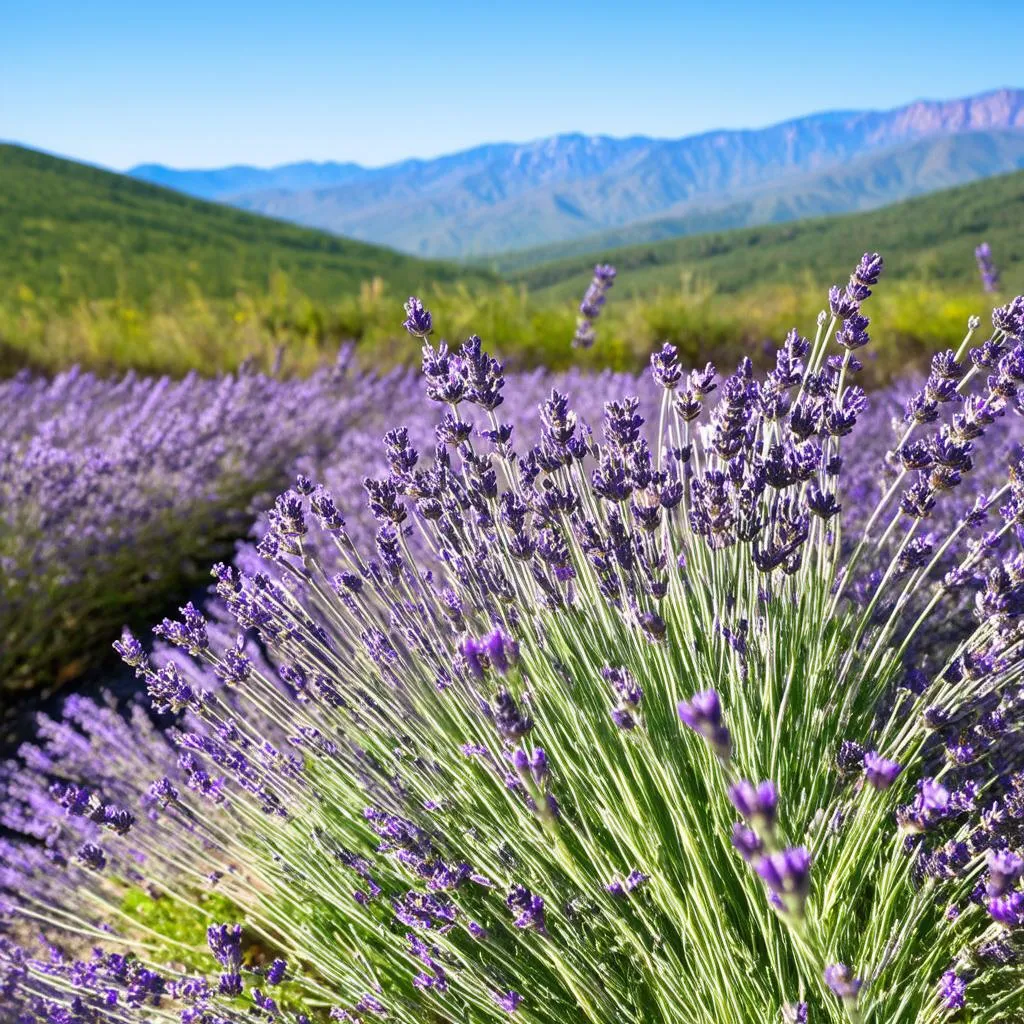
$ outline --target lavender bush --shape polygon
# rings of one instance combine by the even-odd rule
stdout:
[[[205,379],[192,374],[180,381],[144,379],[130,373],[113,381],[72,370],[49,380],[23,373],[0,384],[0,571],[0,690],[52,684],[78,674],[125,620],[153,613],[168,597],[188,588],[212,560],[229,552],[231,541],[248,533],[253,495],[280,486],[298,452],[333,445],[396,381],[352,372],[344,350],[337,365],[304,381],[285,381],[249,373]]]
[[[408,328],[423,339],[425,392],[440,412],[433,458],[419,455],[427,420],[385,436],[386,471],[364,479],[373,528],[354,508],[352,467],[374,464],[358,450],[336,454],[336,493],[304,476],[274,504],[257,549],[214,572],[224,614],[186,608],[156,629],[166,647],[152,656],[127,632],[117,644],[159,710],[180,716],[167,733],[79,699],[4,771],[3,825],[21,837],[0,845],[9,938],[0,941],[0,989],[21,1022],[464,1021],[871,1022],[1020,1020],[1024,965],[1024,774],[1022,660],[1024,481],[1008,424],[1024,379],[1024,297],[996,310],[984,336],[974,320],[959,350],[936,355],[928,381],[908,398],[898,437],[873,477],[863,467],[888,435],[888,399],[872,414],[854,381],[869,325],[862,311],[883,270],[880,257],[866,254],[846,286],[832,289],[812,341],[791,332],[763,381],[746,362],[723,380],[711,366],[685,374],[671,345],[651,359],[658,400],[647,423],[634,396],[606,402],[598,438],[556,390],[541,401],[538,443],[525,447],[501,413],[508,383],[474,337],[456,353],[428,341],[433,325],[413,307]],[[37,928],[49,945],[30,950]]]

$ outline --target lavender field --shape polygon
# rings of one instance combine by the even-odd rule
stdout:
[[[866,252],[847,279],[820,295],[821,314],[777,339],[763,375],[744,356],[737,366],[685,365],[674,345],[655,346],[643,375],[585,370],[507,372],[480,337],[447,341],[424,296],[406,303],[404,329],[423,352],[419,371],[373,372],[348,357],[303,379],[243,370],[216,378],[20,374],[0,384],[5,416],[0,433],[0,682],[14,711],[23,691],[90,683],[40,715],[0,767],[0,1000],[16,1024],[427,1022],[912,1022],[1021,1020],[1024,979],[1024,355],[1024,297],[1004,296],[990,249],[976,252],[989,317],[971,317],[956,348],[934,352],[929,370],[865,392],[858,382],[873,344],[872,306],[887,287],[882,256]],[[598,264],[565,348],[596,349],[622,277]],[[113,647],[135,684],[105,696],[103,652]]]

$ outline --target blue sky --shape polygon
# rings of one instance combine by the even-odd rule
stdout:
[[[315,3],[132,0],[128,2],[8,0],[0,29],[0,137],[119,169],[149,161],[196,167],[332,159],[378,165],[410,156],[428,157],[489,141],[526,140],[563,131],[678,136],[720,127],[754,127],[824,109],[887,108],[918,98],[948,98],[1024,82],[1018,55],[1024,34],[1024,2],[934,3],[672,3],[535,0],[414,3],[403,0]]]

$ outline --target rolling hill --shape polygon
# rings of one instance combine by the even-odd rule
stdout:
[[[973,249],[982,240],[990,242],[1007,288],[1020,290],[1024,284],[1024,171],[922,196],[868,212],[712,233],[610,249],[540,264],[511,275],[511,279],[550,299],[567,299],[579,292],[579,282],[596,261],[614,263],[619,271],[615,294],[648,294],[662,287],[678,287],[681,274],[693,274],[714,284],[718,291],[728,294],[778,282],[797,283],[809,277],[819,282],[842,280],[849,271],[852,258],[869,249],[886,255],[887,279],[918,278],[960,285],[977,283]]]
[[[680,218],[701,230],[783,219],[787,216],[854,210],[1019,167],[1020,146],[996,135],[1024,131],[1024,90],[1007,89],[953,101],[922,101],[888,111],[851,111],[816,114],[758,130],[718,131],[678,139],[561,135],[525,144],[492,144],[429,160],[410,160],[377,169],[345,164],[294,164],[268,170],[241,167],[212,171],[180,171],[152,164],[132,169],[131,174],[248,209],[422,255],[469,257],[577,239],[644,221]],[[900,152],[907,147],[965,134],[975,136],[968,155],[937,148]],[[869,172],[867,184],[843,172],[849,162],[887,153]]]
[[[460,281],[490,283],[494,279],[487,273],[447,263],[422,260],[387,249],[296,226],[191,197],[110,172],[13,145],[0,145],[0,290],[21,286],[44,298],[69,301],[117,297],[144,304],[157,295],[171,298],[196,292],[210,298],[228,298],[238,290],[266,292],[271,275],[280,270],[308,297],[327,301],[359,290],[360,284],[379,276],[398,294],[429,288],[432,283]]]

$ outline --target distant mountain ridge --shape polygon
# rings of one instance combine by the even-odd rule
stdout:
[[[974,136],[975,158],[969,169],[931,185],[906,173],[881,189],[884,203],[931,189],[1017,168],[1014,145],[1003,139],[992,143],[986,159],[980,136],[1024,132],[1024,90],[1007,88],[971,97],[946,101],[919,101],[888,111],[839,111],[801,117],[762,129],[714,131],[679,139],[621,138],[564,134],[524,144],[496,143],[429,160],[408,160],[377,169],[349,163],[299,163],[268,169],[241,166],[208,171],[179,170],[147,164],[128,171],[134,177],[258,212],[422,255],[465,257],[568,241],[662,217],[683,217],[740,202],[752,203],[749,217],[765,216],[768,195],[783,187],[795,196],[801,181],[880,152],[898,150],[925,140],[964,135]],[[862,190],[833,188],[828,213],[864,208]],[[906,172],[909,162],[897,160]]]
[[[646,220],[557,243],[482,257],[477,262],[500,274],[515,272],[547,262],[590,253],[606,253],[621,247],[732,229],[781,223],[813,217],[869,211],[910,198],[1018,170],[1024,170],[1024,131],[978,132],[928,139],[856,158],[841,165],[805,175],[719,203],[712,202],[673,216]]]

